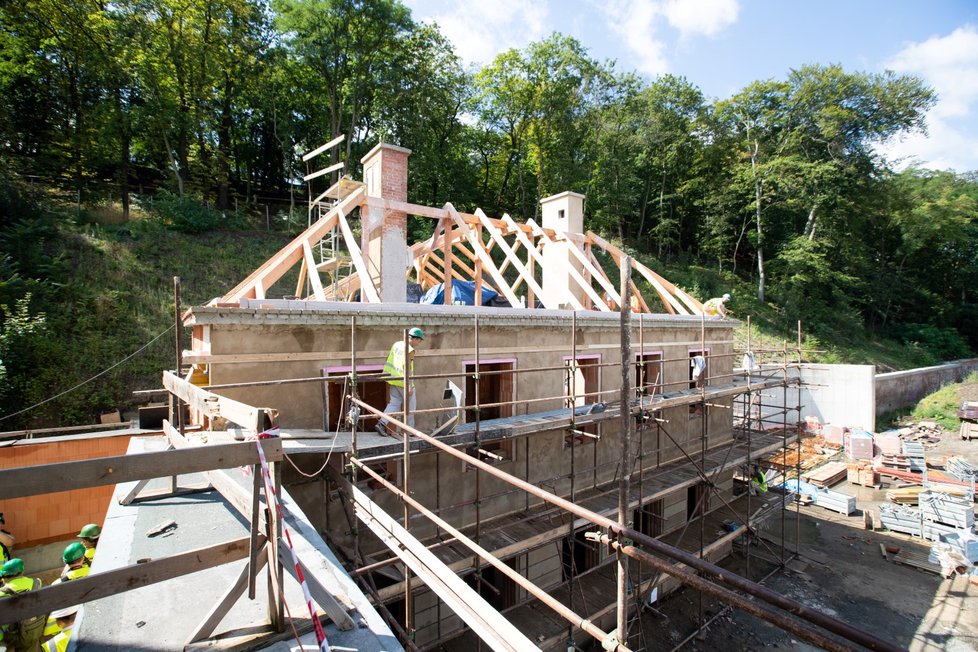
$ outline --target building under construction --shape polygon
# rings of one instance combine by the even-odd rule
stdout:
[[[753,535],[760,520],[787,517],[792,495],[747,491],[756,469],[788,471],[787,448],[797,439],[800,416],[799,351],[764,351],[735,340],[736,321],[705,316],[702,303],[584,227],[584,197],[568,191],[541,201],[541,223],[407,203],[408,149],[381,144],[363,158],[363,182],[342,179],[309,200],[310,227],[225,296],[184,311],[177,296],[176,321],[192,330],[189,344],[177,338],[177,368],[162,375],[170,406],[159,434],[129,433],[128,455],[59,462],[43,474],[23,463],[0,472],[0,501],[23,500],[55,490],[112,489],[103,537],[110,552],[99,551],[91,577],[12,598],[4,622],[84,601],[74,644],[80,649],[271,649],[292,638],[345,649],[491,649],[646,648],[638,613],[684,583],[828,649],[893,649],[882,640],[714,565],[734,547],[769,546]],[[389,415],[389,437],[374,430],[388,401],[387,351],[414,326],[425,332],[405,383],[417,387],[415,413]],[[190,523],[212,535],[186,550],[171,545]],[[407,217],[432,221],[431,238],[408,242]],[[418,292],[441,293],[433,303],[409,302]],[[783,563],[792,553],[783,546],[765,553]],[[220,471],[241,466],[250,474]]]

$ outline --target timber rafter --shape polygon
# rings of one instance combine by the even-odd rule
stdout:
[[[489,217],[479,208],[473,213],[458,212],[450,203],[440,208],[367,196],[362,183],[328,210],[317,221],[218,302],[235,303],[242,299],[265,299],[273,285],[294,267],[299,266],[295,297],[308,300],[380,302],[379,294],[367,271],[369,264],[366,251],[361,251],[353,226],[356,210],[378,209],[438,220],[432,237],[409,246],[406,278],[412,273],[424,291],[440,283],[446,284],[445,303],[451,302],[451,283],[458,281],[473,281],[477,287],[490,287],[513,305],[538,302],[547,309],[566,307],[578,310],[616,311],[621,300],[614,279],[626,255],[621,249],[592,232],[570,233],[544,228],[531,220],[521,224],[505,213],[501,219]],[[633,260],[632,292],[635,312],[699,315],[704,311],[702,303],[643,264]],[[548,263],[542,252],[546,247],[559,243],[566,244],[574,263],[566,266],[570,285],[559,301],[543,291],[543,279],[548,271]],[[349,263],[342,268],[347,272],[343,277],[334,259],[317,263],[314,253],[322,240],[335,232],[348,253]],[[600,262],[595,250],[603,252],[605,263]],[[476,291],[476,304],[481,304],[481,292]],[[517,290],[525,292],[529,301],[517,295]],[[604,265],[614,265],[618,270],[606,270]],[[321,278],[320,273],[327,272],[332,278]]]

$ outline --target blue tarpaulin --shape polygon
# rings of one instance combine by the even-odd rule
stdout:
[[[475,305],[475,282],[454,280],[452,284],[452,304]],[[444,304],[444,283],[439,283],[428,290],[420,300],[421,304]],[[483,283],[482,290],[482,305],[487,305],[498,296],[497,292]]]

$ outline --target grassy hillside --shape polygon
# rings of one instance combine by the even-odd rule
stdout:
[[[130,220],[124,223],[116,207],[102,206],[76,213],[68,198],[50,192],[8,188],[0,197],[3,231],[0,237],[0,302],[5,322],[0,332],[0,356],[6,369],[6,380],[0,384],[0,430],[95,422],[102,411],[131,409],[136,403],[131,390],[159,387],[161,369],[174,367],[174,275],[181,278],[182,305],[198,305],[225,293],[285,244],[292,236],[282,231],[253,230],[243,216],[219,216],[192,202],[166,197],[152,206],[136,207]],[[757,302],[754,288],[728,272],[721,273],[695,264],[664,264],[637,253],[638,259],[701,299],[732,293],[731,314],[743,322],[736,337],[741,345],[747,342],[747,316],[752,316],[751,339],[753,348],[795,348],[797,328],[775,305]],[[883,371],[938,363],[939,355],[922,345],[877,338],[856,324],[835,324],[828,318],[822,323],[803,325],[805,360],[815,361],[877,364]],[[18,307],[17,299],[26,295],[31,298]],[[42,402],[22,415],[16,412]]]

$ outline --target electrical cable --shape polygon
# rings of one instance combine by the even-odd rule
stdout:
[[[175,327],[172,325],[155,337],[142,347],[125,358],[100,372],[94,376],[56,395],[16,412],[6,415],[0,417],[0,421],[19,415],[34,409],[59,398],[95,380],[134,357],[143,351],[156,341],[171,331]]]
[[[342,415],[345,414],[344,410],[346,403],[346,391],[349,378],[347,375],[344,379],[342,397],[339,412],[340,418],[338,418],[336,430],[332,439],[331,445],[327,453],[324,463],[320,469],[311,474],[307,474],[300,469],[288,454],[283,454],[286,460],[298,474],[307,478],[317,478],[327,467],[336,444],[342,420]]]

